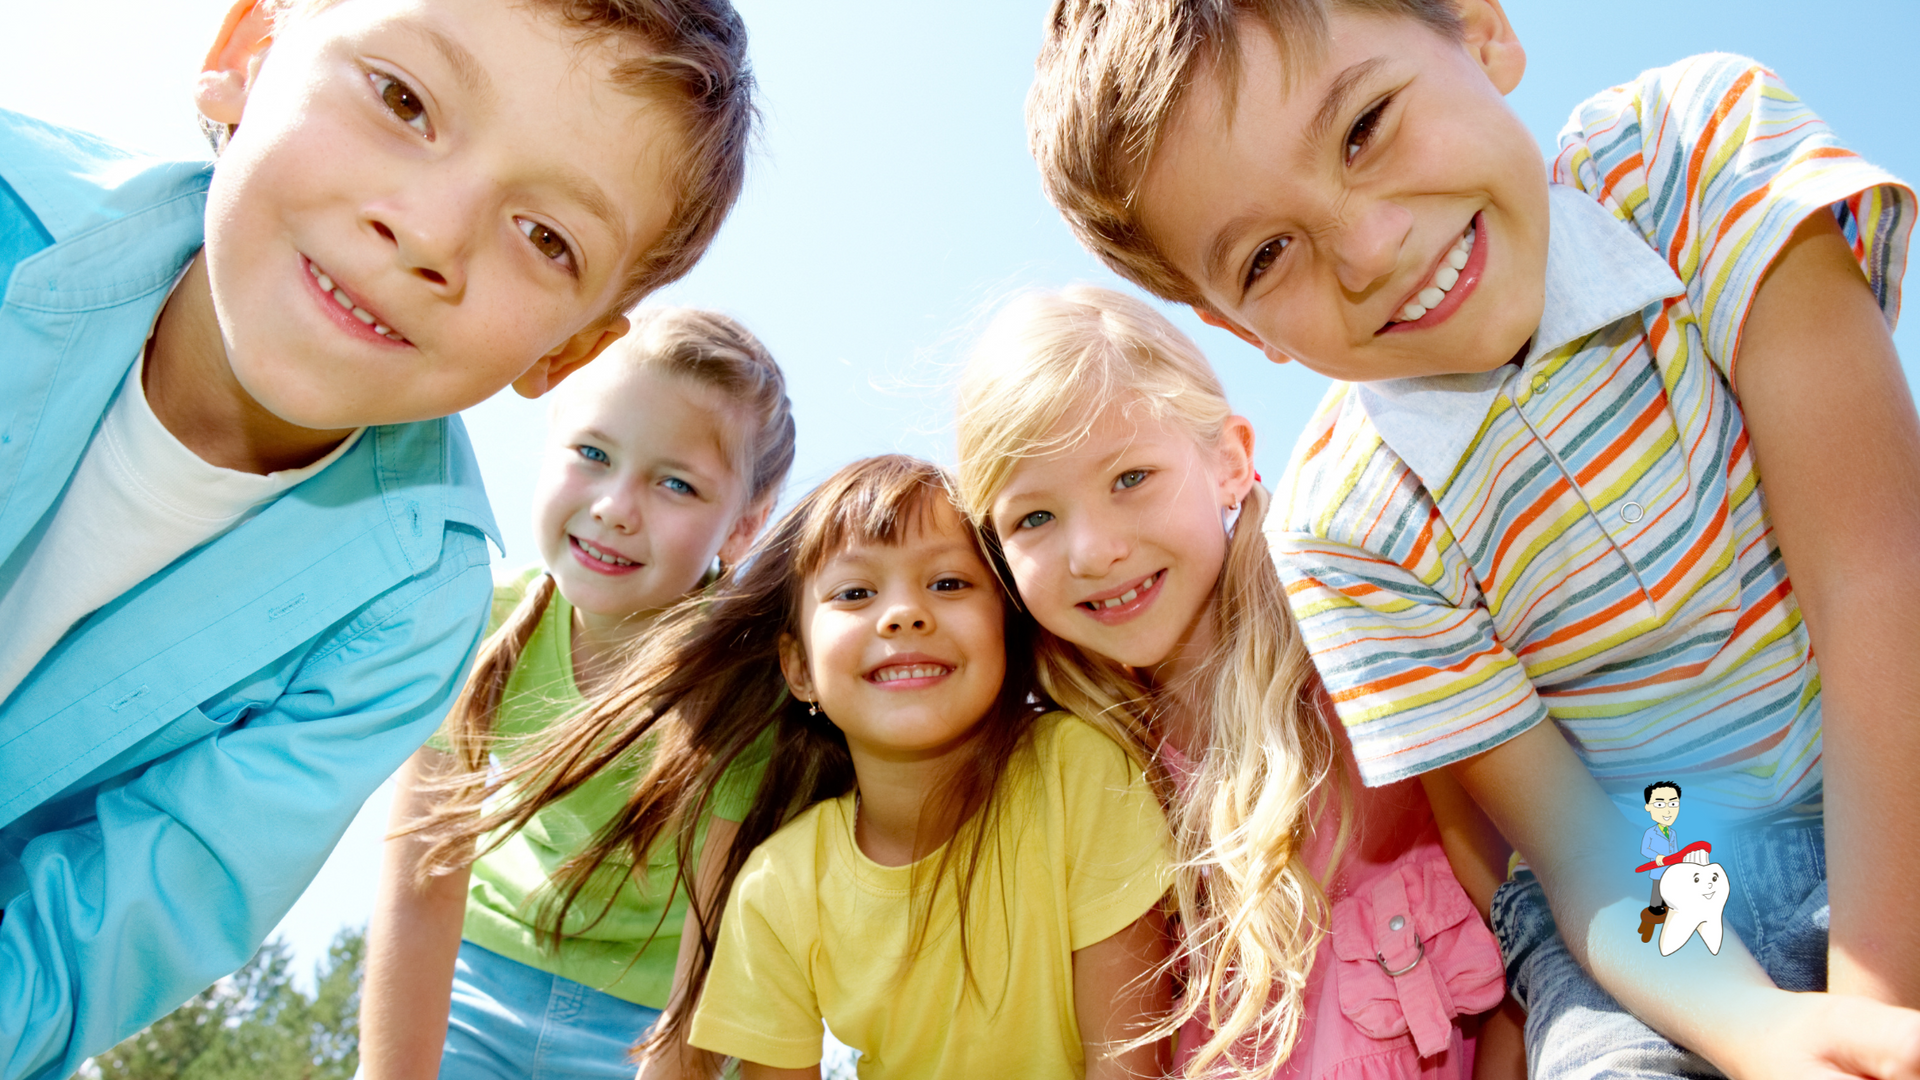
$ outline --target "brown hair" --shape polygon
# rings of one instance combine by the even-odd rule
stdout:
[[[545,735],[492,781],[457,793],[419,829],[435,842],[423,863],[430,868],[463,864],[475,842],[497,844],[543,809],[606,769],[628,766],[651,747],[650,764],[624,804],[584,850],[569,857],[552,877],[556,897],[543,914],[543,932],[558,937],[564,918],[603,864],[623,856],[643,867],[657,843],[671,836],[678,846],[679,888],[696,880],[695,842],[716,785],[743,754],[769,753],[761,783],[725,861],[715,894],[692,905],[699,928],[698,964],[676,1003],[696,1002],[712,960],[719,911],[750,851],[808,806],[853,791],[856,778],[844,737],[830,721],[790,695],[778,660],[782,637],[799,636],[800,595],[807,577],[848,545],[901,543],[940,505],[950,506],[977,545],[981,539],[958,511],[947,474],[936,465],[896,454],[851,463],[807,495],[762,538],[736,575],[664,614],[610,690]],[[935,889],[951,878],[956,890],[964,951],[969,903],[998,811],[991,794],[1028,746],[1043,705],[1034,682],[1030,621],[1006,602],[1006,678],[955,773],[930,804],[950,813],[922,814],[922,822],[959,821],[932,874]],[[691,1008],[674,1008],[648,1045],[665,1046],[691,1020]],[[925,934],[924,905],[918,913],[916,941]]]
[[[1183,795],[1159,762],[1150,770],[1173,825],[1176,862],[1173,891],[1183,926],[1171,965],[1185,970],[1182,1004],[1139,1040],[1166,1039],[1196,1017],[1213,1030],[1190,1057],[1186,1075],[1274,1075],[1289,1055],[1303,1015],[1306,979],[1327,922],[1327,899],[1303,856],[1310,807],[1332,805],[1340,810],[1333,852],[1338,858],[1348,818],[1331,725],[1319,709],[1320,686],[1261,533],[1268,494],[1256,483],[1245,498],[1204,616],[1212,621],[1214,645],[1189,680],[1204,744]],[[1123,408],[1209,448],[1218,444],[1231,413],[1223,388],[1198,347],[1152,307],[1133,297],[1088,285],[1023,297],[1000,312],[976,349],[961,380],[958,421],[960,491],[968,511],[993,538],[992,504],[1024,460],[1072,449],[1087,427],[1073,422],[1090,411]],[[1037,679],[1050,698],[1149,756],[1157,745],[1160,714],[1180,691],[1146,685],[1134,671],[1040,630]]]
[[[666,372],[713,388],[736,407],[743,422],[732,465],[748,482],[748,507],[775,499],[795,457],[795,427],[783,374],[763,343],[736,321],[720,313],[698,309],[661,307],[637,311],[631,332],[611,346],[598,364],[626,363]],[[482,646],[466,685],[444,725],[461,770],[473,780],[486,769],[498,712],[509,680],[556,589],[553,577],[542,573],[510,616]],[[593,388],[583,382],[569,382],[556,389],[554,400],[560,402],[570,393]]]
[[[1040,169],[1044,190],[1081,243],[1121,276],[1167,300],[1207,308],[1198,288],[1169,262],[1143,231],[1137,215],[1137,189],[1170,121],[1192,83],[1208,66],[1230,95],[1237,84],[1243,34],[1250,25],[1272,34],[1289,72],[1325,49],[1328,11],[1341,10],[1414,18],[1443,34],[1458,38],[1461,24],[1451,0],[1053,0],[1026,108],[1030,150]]]
[[[677,197],[664,234],[636,258],[612,311],[624,311],[652,292],[684,276],[708,249],[744,186],[746,158],[757,116],[745,25],[729,0],[531,0],[531,9],[549,14],[592,41],[614,41],[627,45],[629,57],[615,66],[611,76],[618,88],[663,108],[682,138],[667,162]],[[275,13],[298,17],[324,9],[339,0],[264,0]],[[217,151],[222,142],[217,131],[208,131]]]

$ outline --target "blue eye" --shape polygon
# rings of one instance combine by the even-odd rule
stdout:
[[[1149,474],[1148,470],[1135,469],[1124,472],[1117,477],[1114,486],[1114,490],[1123,490],[1132,488],[1137,486],[1145,480]]]
[[[608,464],[610,459],[606,452],[592,445],[583,444],[575,447],[576,452],[583,458],[597,464]]]
[[[685,481],[676,477],[667,477],[661,484],[677,494],[690,495],[698,495],[697,491]]]
[[[1054,516],[1050,511],[1034,511],[1022,517],[1016,526],[1016,529],[1025,529],[1036,528],[1052,520]]]

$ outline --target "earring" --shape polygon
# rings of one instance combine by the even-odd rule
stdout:
[[[1222,509],[1222,519],[1223,531],[1231,537],[1240,514],[1240,502],[1237,498],[1230,506]]]
[[[817,701],[809,701],[808,715],[815,716],[819,715],[819,710]]]

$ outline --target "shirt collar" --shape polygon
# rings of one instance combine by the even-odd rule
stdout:
[[[1549,234],[1542,319],[1522,365],[1666,298],[1684,293],[1684,285],[1660,255],[1639,234],[1588,195],[1567,185],[1549,185]],[[1382,438],[1432,492],[1445,488],[1503,386],[1517,373],[1512,366],[1503,366],[1488,372],[1427,376],[1355,384],[1358,400]]]

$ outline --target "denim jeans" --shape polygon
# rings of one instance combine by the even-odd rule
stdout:
[[[1499,888],[1492,901],[1492,925],[1500,942],[1511,992],[1527,1011],[1525,1034],[1530,1076],[1534,1080],[1576,1078],[1720,1077],[1720,1073],[1702,1058],[1671,1043],[1628,1013],[1575,962],[1559,935],[1542,889],[1531,872],[1522,870]],[[1733,889],[1723,915],[1729,941],[1736,934],[1777,985],[1788,990],[1825,990],[1829,913],[1823,826],[1820,818],[1730,832],[1723,844],[1716,838],[1713,859],[1726,868]],[[1620,926],[1620,934],[1638,934],[1638,924]],[[1705,947],[1696,937],[1686,948]]]
[[[462,940],[456,967],[449,1024],[439,1077],[443,1080],[568,1080],[575,1078],[632,1080],[637,1068],[627,1057],[631,1047],[645,1036],[660,1014],[658,1010],[617,998],[579,983],[527,966]]]

